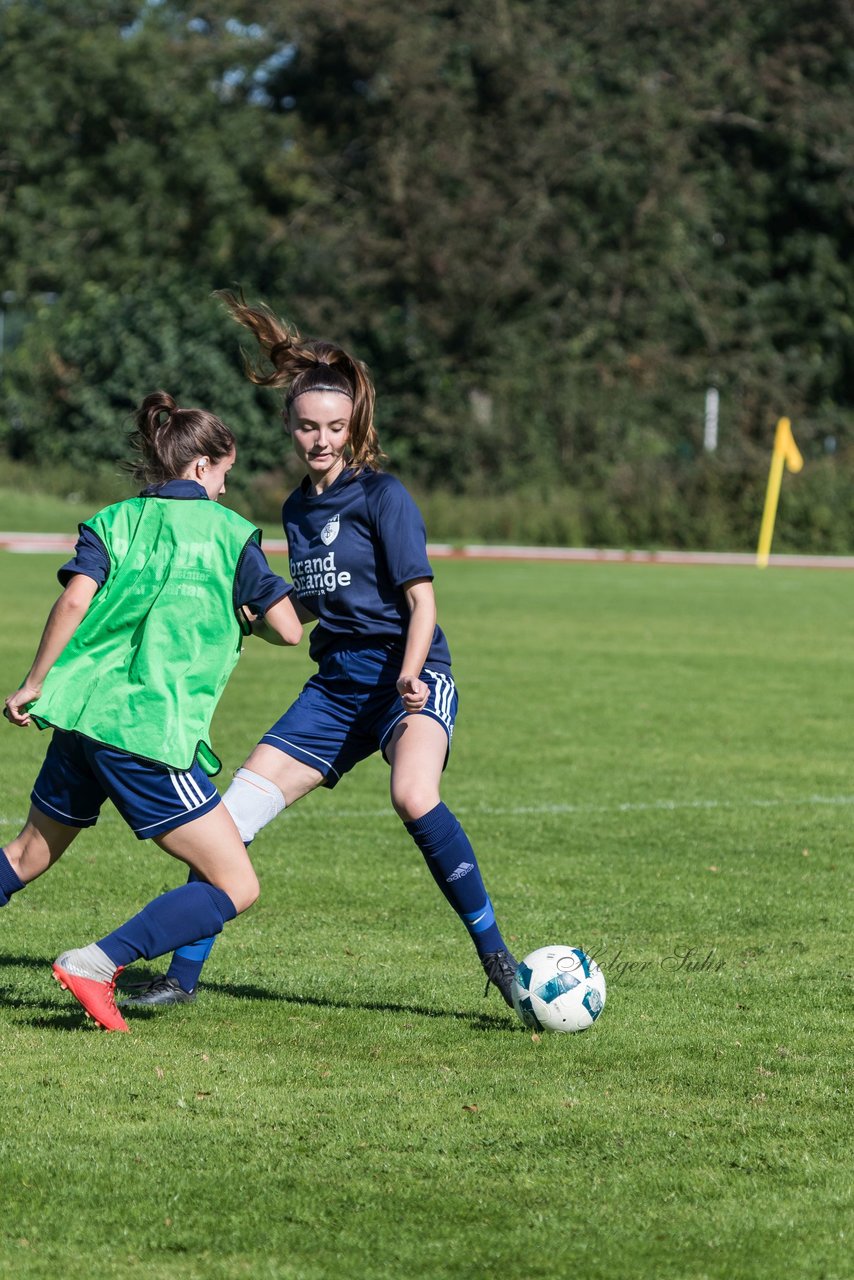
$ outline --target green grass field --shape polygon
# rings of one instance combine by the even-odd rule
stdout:
[[[484,987],[473,951],[388,806],[386,767],[372,759],[331,793],[314,794],[259,836],[253,851],[264,889],[258,906],[229,927],[214,952],[196,1005],[133,1018],[132,1036],[98,1034],[49,976],[56,953],[102,935],[156,892],[184,878],[155,847],[137,844],[110,808],[52,872],[18,896],[0,918],[2,1077],[0,1276],[212,1280],[220,1278],[526,1280],[734,1280],[850,1277],[852,1216],[850,876],[854,785],[851,774],[851,576],[833,572],[631,566],[439,562],[436,588],[463,699],[444,797],[467,824],[503,927],[518,955],[557,940],[594,950],[609,980],[607,1007],[592,1031],[533,1038]],[[308,656],[250,642],[218,711],[214,740],[231,771],[305,679]],[[3,695],[23,676],[54,590],[55,557],[0,555]],[[0,841],[16,834],[46,742],[45,736],[1,725]]]
[[[75,534],[78,523],[88,518],[100,504],[87,501],[83,494],[72,492],[70,496],[60,497],[45,494],[31,488],[39,479],[23,469],[13,469],[12,482],[0,484],[0,523],[3,531],[29,531]]]

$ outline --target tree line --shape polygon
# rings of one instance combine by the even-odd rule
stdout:
[[[612,0],[256,0],[158,0],[0,0],[0,288],[3,358],[0,451],[21,464],[73,460],[94,476],[124,455],[124,415],[155,384],[216,410],[239,431],[245,496],[260,508],[291,479],[275,401],[242,379],[237,338],[211,293],[237,284],[310,332],[349,344],[372,368],[379,391],[378,425],[390,461],[442,515],[445,533],[596,542],[742,546],[754,539],[775,418],[789,415],[808,466],[784,491],[779,535],[795,548],[844,551],[854,545],[854,422],[852,10],[842,1],[652,0],[642,7]],[[703,449],[703,404],[710,385],[720,391],[720,441],[714,454]]]

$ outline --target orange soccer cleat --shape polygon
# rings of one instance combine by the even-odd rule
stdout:
[[[117,1008],[115,997],[115,980],[122,967],[117,968],[109,980],[96,975],[77,950],[64,953],[52,965],[54,978],[76,998],[88,1015],[102,1028],[109,1031],[129,1032],[130,1028]]]

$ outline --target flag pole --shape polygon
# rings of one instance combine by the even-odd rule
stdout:
[[[768,564],[784,466],[795,474],[803,468],[803,459],[793,438],[790,419],[781,417],[777,423],[763,514],[761,523],[756,562],[757,567],[765,568]]]

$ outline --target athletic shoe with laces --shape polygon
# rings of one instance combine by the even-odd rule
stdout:
[[[482,956],[482,966],[487,976],[487,980],[484,996],[488,995],[490,983],[497,987],[508,1006],[512,1008],[511,983],[519,963],[508,950],[502,950]]]
[[[130,1028],[118,1010],[115,1000],[115,979],[122,970],[120,965],[109,980],[95,973],[85,959],[81,959],[81,950],[72,950],[61,955],[52,966],[53,975],[63,989],[68,990],[79,1002],[88,1016],[106,1031],[130,1032]]]
[[[188,992],[182,988],[176,979],[161,975],[144,984],[139,985],[135,990],[121,999],[122,1006],[137,1007],[161,1007],[194,1002],[196,998],[196,991]]]

